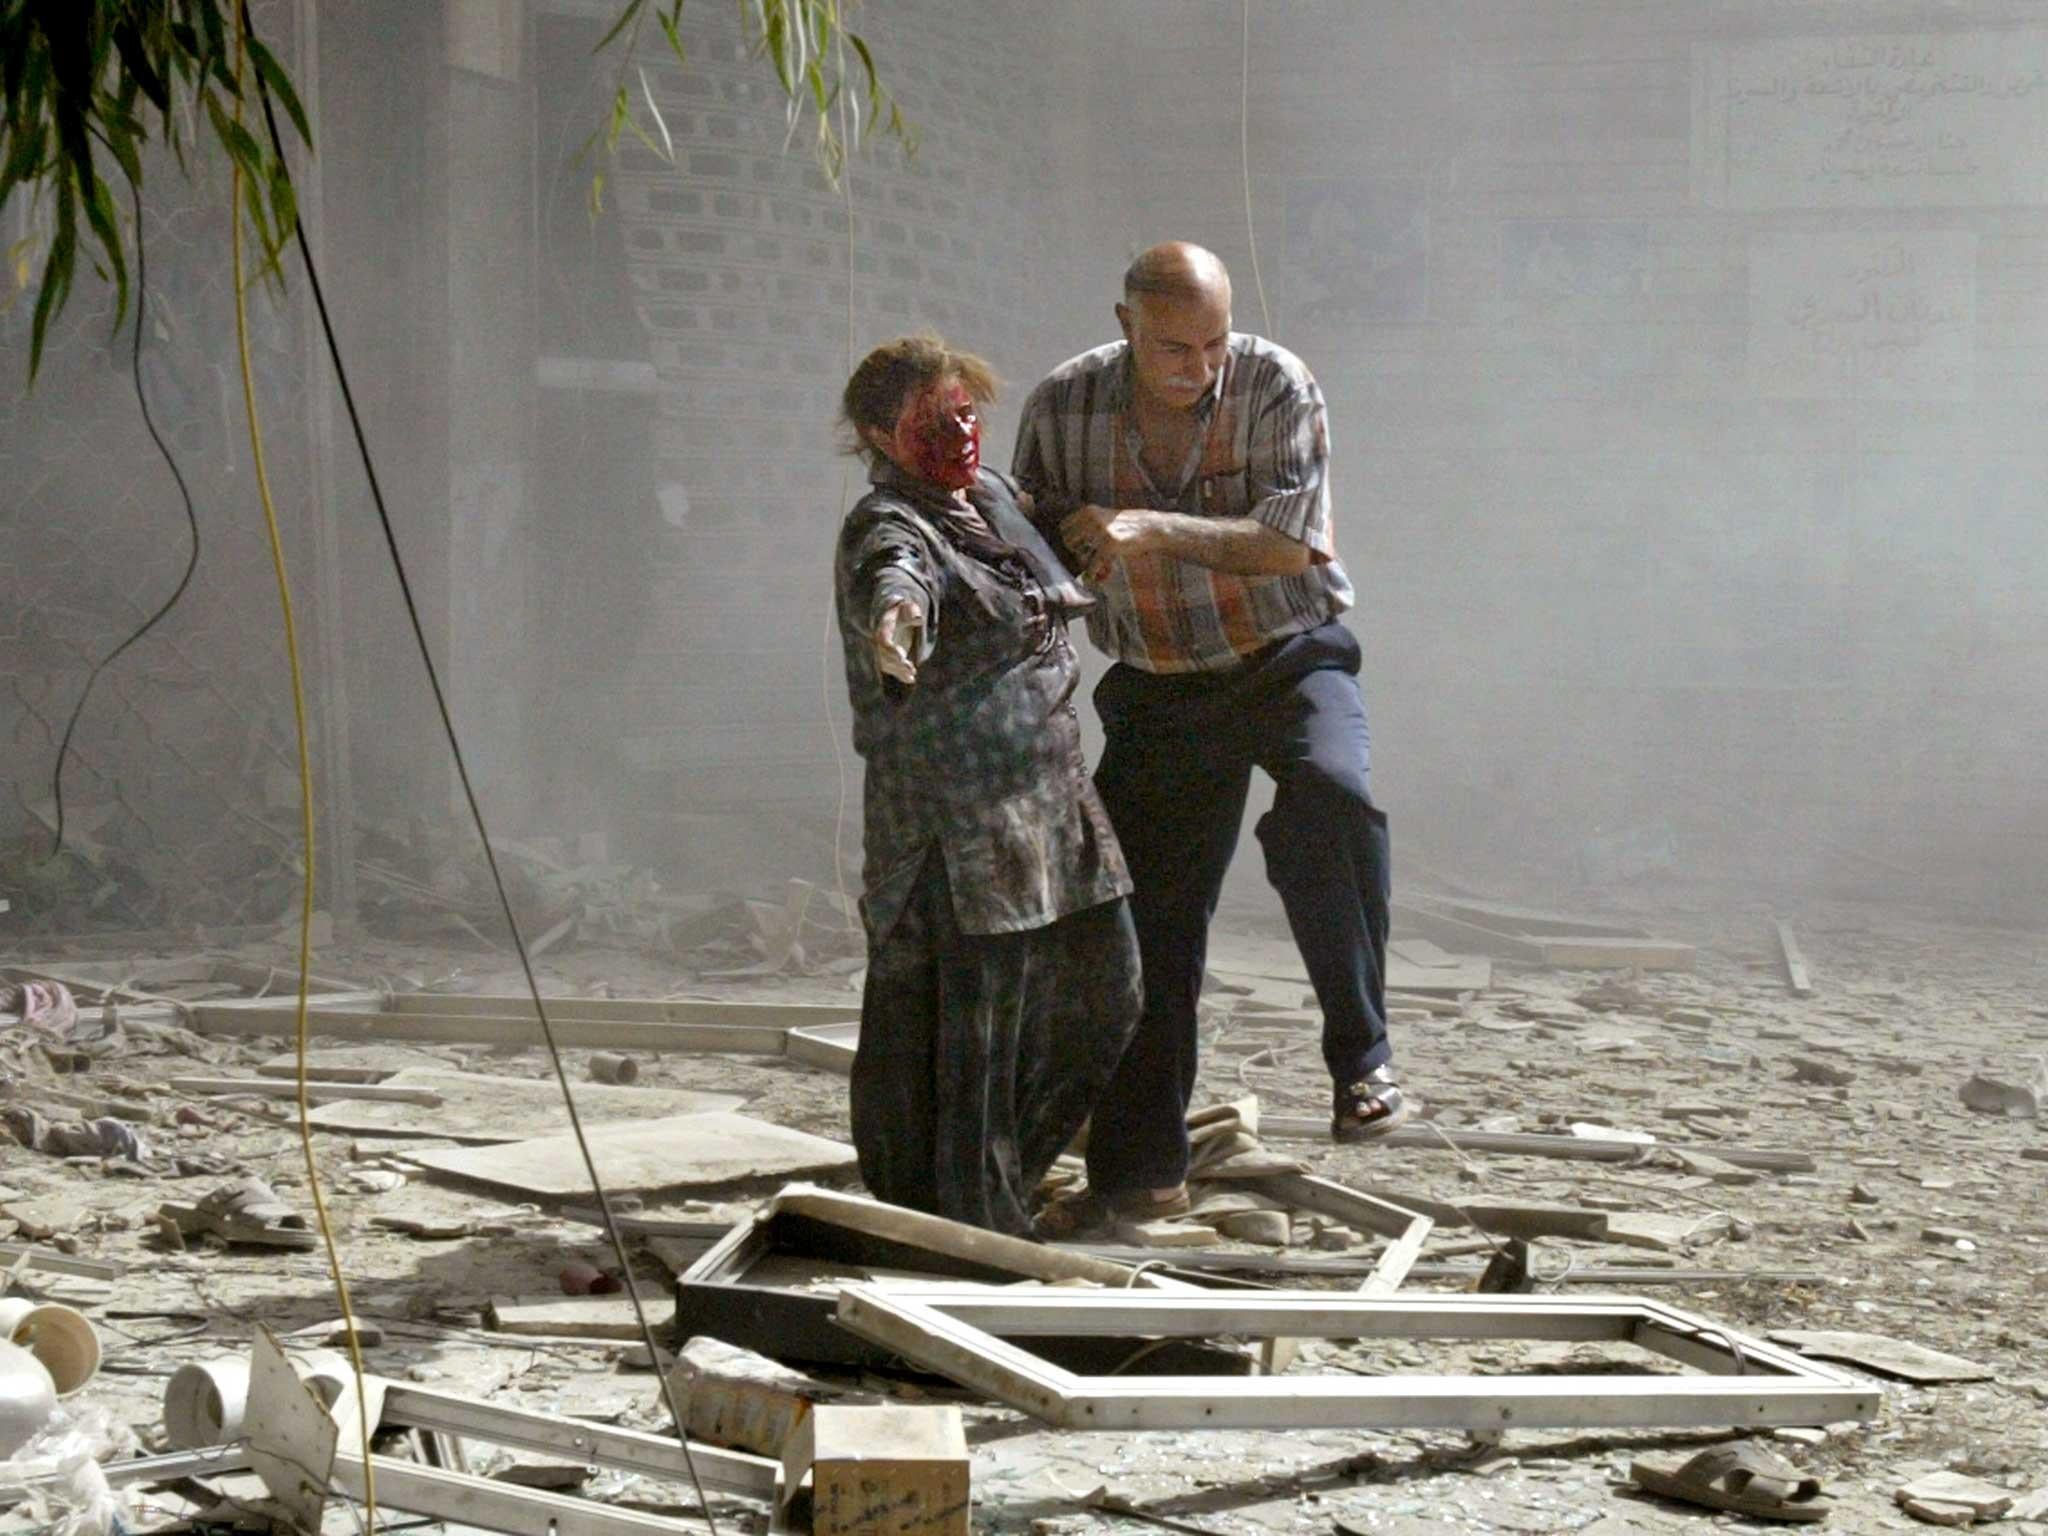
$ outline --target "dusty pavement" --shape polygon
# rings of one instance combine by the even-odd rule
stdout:
[[[1547,1131],[1591,1121],[1709,1147],[1715,1141],[1806,1151],[1818,1170],[1725,1184],[1656,1153],[1628,1166],[1415,1148],[1340,1148],[1310,1141],[1274,1143],[1334,1180],[1454,1204],[1483,1198],[1571,1202],[1690,1218],[1693,1238],[1670,1252],[1546,1239],[1536,1245],[1543,1275],[1623,1263],[1809,1276],[1654,1285],[1640,1292],[1759,1334],[1782,1328],[1858,1330],[1916,1342],[1979,1362],[1990,1380],[1922,1387],[1888,1380],[1875,1424],[1777,1435],[1775,1448],[1822,1478],[1838,1505],[1825,1530],[1915,1529],[1892,1491],[1928,1470],[1964,1469],[2023,1493],[2048,1486],[2048,1160],[2048,1125],[1966,1109],[1957,1090],[1975,1070],[2023,1083],[2048,1045],[2048,942],[2028,932],[1961,927],[1847,905],[1796,914],[1814,991],[1791,996],[1765,917],[1668,908],[1634,915],[1701,949],[1692,973],[1557,972],[1497,963],[1493,986],[1454,1016],[1397,1016],[1401,1068],[1441,1125]],[[1765,1525],[1636,1496],[1626,1482],[1633,1458],[1712,1442],[1713,1434],[1513,1432],[1490,1444],[1447,1432],[1056,1434],[1009,1410],[968,1405],[978,1529],[1590,1533],[1764,1529]],[[594,1230],[557,1215],[430,1182],[389,1161],[404,1144],[324,1132],[314,1142],[358,1312],[386,1326],[371,1363],[382,1372],[523,1406],[659,1427],[654,1382],[620,1342],[513,1341],[485,1326],[490,1297],[552,1293],[566,1257],[610,1262]],[[167,1252],[154,1213],[165,1199],[193,1199],[218,1179],[143,1177],[0,1145],[0,1232],[132,1266],[118,1282],[50,1281],[50,1295],[86,1306],[100,1327],[107,1360],[85,1397],[157,1447],[164,1380],[180,1363],[246,1349],[251,1323],[316,1331],[337,1314],[323,1257],[203,1247]],[[64,1079],[16,1078],[7,1094],[51,1114],[136,1111],[158,1154],[256,1172],[303,1209],[306,1169],[286,1104],[182,1095],[163,1086],[179,1074],[244,1075],[279,1048],[271,1042],[208,1040],[203,1057],[135,1052]],[[1212,994],[1201,1099],[1257,1094],[1267,1115],[1326,1116],[1329,1092],[1308,1027],[1291,1040]],[[840,1140],[848,1134],[840,1081],[783,1060],[673,1055],[642,1061],[641,1084],[743,1094],[748,1114]],[[551,993],[846,1002],[844,978],[712,983],[642,955],[586,948],[551,951],[541,969]],[[322,951],[317,969],[367,984],[513,992],[518,973],[495,954],[370,942]],[[1572,1356],[1561,1344],[1358,1346],[1309,1345],[1297,1371],[1553,1370]],[[459,1069],[539,1077],[541,1053],[430,1045],[418,1049]],[[771,1183],[659,1208],[699,1219],[740,1215]],[[604,1472],[585,1491],[669,1508],[683,1495]],[[1422,1258],[1476,1267],[1468,1232],[1439,1231]],[[466,1236],[421,1240],[376,1224],[436,1219]],[[1087,1506],[1098,1491],[1143,1507],[1144,1519]],[[637,1271],[658,1296],[669,1273],[650,1256]],[[22,945],[0,963],[66,958]],[[1413,1279],[1406,1289],[1463,1288],[1470,1281]],[[754,1516],[735,1503],[722,1508],[736,1530]],[[2001,1528],[2048,1533],[2048,1518]]]

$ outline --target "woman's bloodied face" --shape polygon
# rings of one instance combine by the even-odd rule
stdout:
[[[935,381],[906,399],[887,442],[887,454],[897,465],[946,490],[960,490],[974,486],[980,462],[980,423],[976,402],[957,379],[946,378]]]

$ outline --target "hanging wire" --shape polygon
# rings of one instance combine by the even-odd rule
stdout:
[[[1264,333],[1268,340],[1274,339],[1271,316],[1260,271],[1255,221],[1253,215],[1249,145],[1250,26],[1251,0],[1242,0],[1241,12],[1240,131],[1241,169],[1247,236],[1255,285],[1260,304]]]
[[[250,350],[242,230],[243,166],[233,157],[229,206],[237,354],[254,474],[278,590],[294,716],[303,851],[295,1010],[297,1124],[312,1205],[343,1324],[354,1381],[364,1479],[363,1526],[373,1536],[376,1528],[375,1472],[369,1446],[372,1421],[360,1335],[353,1316],[350,1295],[320,1181],[312,1136],[308,1064],[311,927],[316,894],[315,835],[310,741],[302,664],[282,534],[267,471]],[[248,43],[248,14],[246,3],[237,13],[235,44],[235,124],[239,130],[246,98],[242,90]]]
[[[571,1133],[590,1183],[644,1345],[653,1364],[681,1446],[702,1516],[715,1536],[719,1529],[697,1470],[671,1375],[659,1369],[662,1357],[610,1197],[599,1174],[534,968],[487,827],[438,669],[427,642],[424,625],[364,431],[302,218],[294,218],[293,232],[385,544],[457,776],[519,964],[569,1120]],[[281,166],[287,161],[269,90],[259,71],[257,83],[269,138]],[[255,34],[247,0],[239,8],[245,33]]]
[[[201,537],[192,496],[178,464],[154,420],[143,383],[140,364],[148,296],[145,231],[139,184],[131,179],[130,188],[134,217],[137,265],[136,308],[130,364],[135,395],[145,427],[177,485],[190,536],[190,550],[185,568],[173,591],[151,615],[91,669],[62,733],[52,772],[55,827],[53,845],[44,862],[56,859],[63,849],[65,822],[63,775],[74,734],[101,673],[152,630],[181,600],[193,580],[200,554]]]

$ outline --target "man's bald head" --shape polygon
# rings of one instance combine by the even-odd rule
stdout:
[[[1173,241],[1157,244],[1140,253],[1127,268],[1123,280],[1124,303],[1133,305],[1143,296],[1221,304],[1227,310],[1231,301],[1231,282],[1225,265],[1212,251],[1189,242]]]
[[[1139,395],[1147,403],[1173,410],[1190,410],[1207,392],[1225,361],[1231,325],[1231,286],[1226,268],[1212,252],[1187,242],[1168,242],[1148,248],[1126,269],[1123,301],[1116,306],[1116,314],[1130,349]]]

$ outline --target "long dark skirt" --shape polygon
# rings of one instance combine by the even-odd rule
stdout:
[[[870,947],[859,1044],[851,1076],[851,1127],[864,1183],[877,1198],[1009,1234],[1028,1235],[1030,1197],[1049,1166],[1080,1129],[1115,1068],[1143,1008],[1133,921],[1123,898],[1100,904],[1031,931],[992,935],[962,934],[955,921],[943,857],[928,856],[913,894],[891,929]]]

